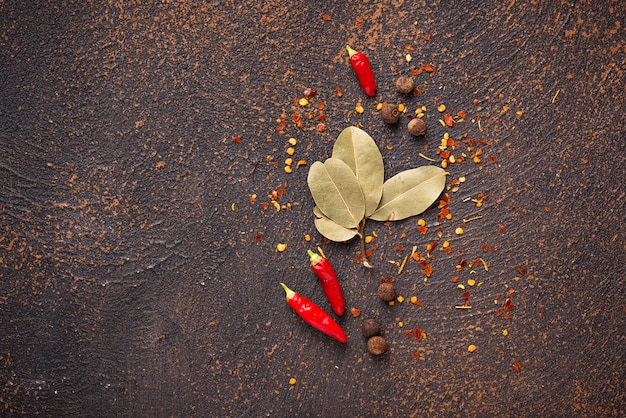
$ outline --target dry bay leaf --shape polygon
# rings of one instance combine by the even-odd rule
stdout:
[[[378,209],[369,218],[378,221],[397,220],[404,219],[422,213],[432,205],[440,195],[445,186],[445,171],[439,167],[433,166],[424,166],[404,171],[394,176],[386,181],[383,186],[383,194]]]
[[[331,241],[340,242],[348,241],[357,235],[358,231],[355,229],[349,229],[342,226],[333,221],[324,215],[318,207],[315,207],[313,211],[315,216],[315,225],[318,232]]]
[[[357,178],[351,168],[342,160],[335,158],[329,158],[324,163],[317,161],[310,168],[308,175],[307,182],[315,203],[324,215],[336,223],[348,229],[357,228],[364,216],[365,210],[365,199]]]
[[[384,167],[382,155],[373,139],[364,131],[354,126],[350,126],[342,131],[335,142],[332,153],[332,158],[337,158],[345,162],[352,170],[356,176],[363,193],[365,200],[365,217],[370,216],[378,207],[382,194],[384,179]]]

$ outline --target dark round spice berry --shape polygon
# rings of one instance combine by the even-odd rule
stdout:
[[[382,107],[381,112],[382,117],[385,123],[390,124],[394,124],[398,122],[400,117],[400,112],[397,105],[388,103]]]
[[[414,89],[414,81],[411,77],[405,76],[401,76],[396,82],[396,87],[399,93],[406,95],[410,94]]]
[[[395,290],[392,284],[388,282],[385,282],[381,283],[378,289],[378,295],[380,299],[387,302],[392,301],[394,300],[395,296]]]
[[[426,131],[426,127],[425,123],[422,119],[418,118],[413,118],[408,124],[408,129],[411,134],[415,136],[418,136],[425,135]]]
[[[369,338],[380,334],[381,330],[380,323],[375,319],[367,319],[362,322],[361,329],[364,337]]]
[[[387,350],[387,343],[386,339],[380,336],[374,336],[369,338],[367,344],[369,352],[375,355],[380,355],[384,354]]]

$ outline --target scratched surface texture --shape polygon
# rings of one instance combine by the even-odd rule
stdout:
[[[625,167],[623,147],[625,136],[626,5],[619,1],[467,1],[315,2],[297,1],[4,1],[0,2],[0,408],[3,414],[57,416],[500,416],[622,416],[626,408]],[[386,176],[424,164],[442,165],[441,142],[446,133],[455,140],[447,190],[451,219],[438,220],[438,204],[420,216],[389,224],[369,222],[372,270],[355,263],[359,242],[327,243],[315,230],[306,179],[309,165],[330,155],[337,133],[353,124],[370,133],[383,153]],[[350,339],[344,346],[306,326],[285,303],[280,280],[329,309],[309,265],[305,250],[321,246],[340,276],[349,308],[360,309],[360,318],[348,313],[339,320]],[[348,64],[346,43],[370,56],[379,90],[372,100],[363,95]],[[382,358],[369,355],[359,328],[363,318],[378,318],[390,349]],[[408,111],[399,127],[387,127],[375,107],[385,101],[404,103]],[[375,296],[381,279],[392,280],[405,301],[388,307]],[[428,135],[413,139],[406,130],[407,117],[424,105]],[[394,88],[397,77],[412,74],[420,93],[401,98]],[[284,171],[288,138],[296,138],[294,161],[307,161],[289,174]],[[433,269],[429,279],[410,252],[426,255],[426,244],[439,243],[427,260]],[[308,86],[318,91],[306,108],[294,104]],[[456,127],[442,126],[444,112],[456,118]],[[283,134],[276,129],[282,117],[287,121]],[[301,116],[301,128],[291,119],[293,113]]]

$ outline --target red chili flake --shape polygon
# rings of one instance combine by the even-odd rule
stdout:
[[[463,268],[467,265],[467,261],[464,259],[459,259],[457,262],[457,266],[461,266],[459,267]]]
[[[433,242],[427,245],[426,249],[428,252],[432,252],[438,245],[438,241],[437,240],[433,240]]]
[[[413,91],[414,95],[420,95],[421,93],[422,92],[418,89],[420,88],[415,87]]]
[[[519,362],[517,361],[513,361],[513,369],[518,373],[522,372],[521,371],[521,366]]]
[[[356,264],[361,264],[361,259],[359,254],[357,254],[354,259],[353,262]]]
[[[414,330],[412,329],[408,330],[405,331],[405,332],[408,338],[413,338]]]
[[[494,155],[490,155],[489,159],[491,163],[495,164],[496,162],[496,156]]]
[[[502,315],[504,312],[505,311],[501,308],[498,308],[495,312],[498,317]]]
[[[428,277],[430,277],[433,271],[433,266],[430,264],[426,263],[425,267],[424,265],[423,268],[423,273]]]
[[[321,103],[318,103],[315,107],[320,110],[323,110],[325,107],[325,103],[323,102],[319,102]]]
[[[488,146],[492,144],[491,140],[480,139],[478,140],[481,145]]]
[[[405,249],[406,248],[402,245],[398,245],[395,247],[395,251],[404,251]]]
[[[421,355],[419,351],[418,353],[417,351],[412,354],[414,355],[412,355],[414,360],[415,360],[419,359]]]
[[[414,47],[410,45],[406,45],[405,44],[404,49],[411,51],[414,51]]]
[[[233,142],[237,143],[241,143],[242,141],[240,137],[238,136],[236,136],[232,138]]]
[[[420,226],[419,229],[420,233],[425,234],[426,234],[428,230],[429,229],[424,226]]]
[[[448,150],[446,150],[440,153],[440,157],[443,159],[448,159],[450,155],[450,151]]]
[[[372,254],[372,250],[369,249],[365,251],[365,254],[367,258],[370,258]]]
[[[359,27],[363,26],[365,23],[364,19],[362,17],[358,16],[356,18],[356,26]]]
[[[257,243],[261,241],[263,239],[263,235],[261,234],[257,234],[255,238],[255,242]]]
[[[269,207],[269,203],[267,202],[262,202],[263,210],[267,210]]]
[[[324,123],[319,123],[317,126],[317,131],[320,132],[324,132],[326,128]]]
[[[326,14],[323,14],[322,18],[324,19],[322,20],[328,21],[332,20],[332,17],[328,14],[324,13]]]
[[[428,35],[423,35],[422,38],[423,39],[426,41],[429,41],[431,38],[431,34],[426,34]]]
[[[497,248],[489,246],[487,243],[484,243],[482,247],[482,251],[485,253],[490,252],[495,252]]]
[[[290,115],[290,118],[295,122],[299,122],[297,121],[301,120],[301,115],[296,113],[294,113]]]
[[[416,261],[419,261],[424,258],[423,257],[422,255],[416,252],[415,252],[411,254],[411,258]]]
[[[288,122],[284,121],[283,121],[277,125],[276,130],[280,132],[280,133],[284,133],[284,129],[288,126]]]
[[[434,69],[432,65],[433,64],[422,64],[421,68],[428,73],[432,74],[433,72],[434,74]]]
[[[504,303],[504,306],[506,311],[510,311],[514,309],[515,307],[515,306],[512,302],[510,298],[507,298]]]
[[[325,121],[326,117],[327,119],[327,114],[323,113],[315,117],[315,120],[318,121]]]
[[[447,126],[452,127],[456,126],[456,123],[450,114],[446,113],[444,115],[444,121]]]
[[[415,69],[410,71],[410,75],[413,76],[419,76],[423,71],[423,69],[421,68],[419,69]]]
[[[457,276],[452,276],[452,282],[454,283],[458,283],[459,279],[459,277]]]
[[[336,89],[335,89],[337,97],[341,98],[343,95],[342,89],[340,87],[336,87]]]
[[[518,266],[517,268],[516,266],[516,271],[521,275],[526,275],[527,273],[527,269],[523,266]]]
[[[414,330],[415,336],[414,340],[415,342],[419,342],[420,338],[422,335],[422,330],[419,328],[415,328]]]
[[[314,97],[317,93],[317,91],[311,88],[306,88],[303,93],[305,97],[309,99]]]
[[[473,102],[474,105],[477,105],[481,102],[477,99],[474,99]]]
[[[500,225],[498,229],[498,232],[503,233],[506,231],[506,227],[502,225]]]
[[[463,111],[459,111],[457,114],[458,117],[462,119],[465,119],[466,117],[466,113]]]
[[[352,307],[350,310],[353,317],[355,318],[360,316],[361,314],[361,313],[360,309]]]

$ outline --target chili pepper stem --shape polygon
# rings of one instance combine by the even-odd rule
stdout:
[[[288,301],[293,298],[296,293],[285,285],[283,282],[280,283],[284,290],[286,294],[286,300]]]
[[[358,53],[357,51],[353,49],[348,45],[346,45],[346,48],[348,52],[350,58],[351,57],[353,56],[353,55]]]

